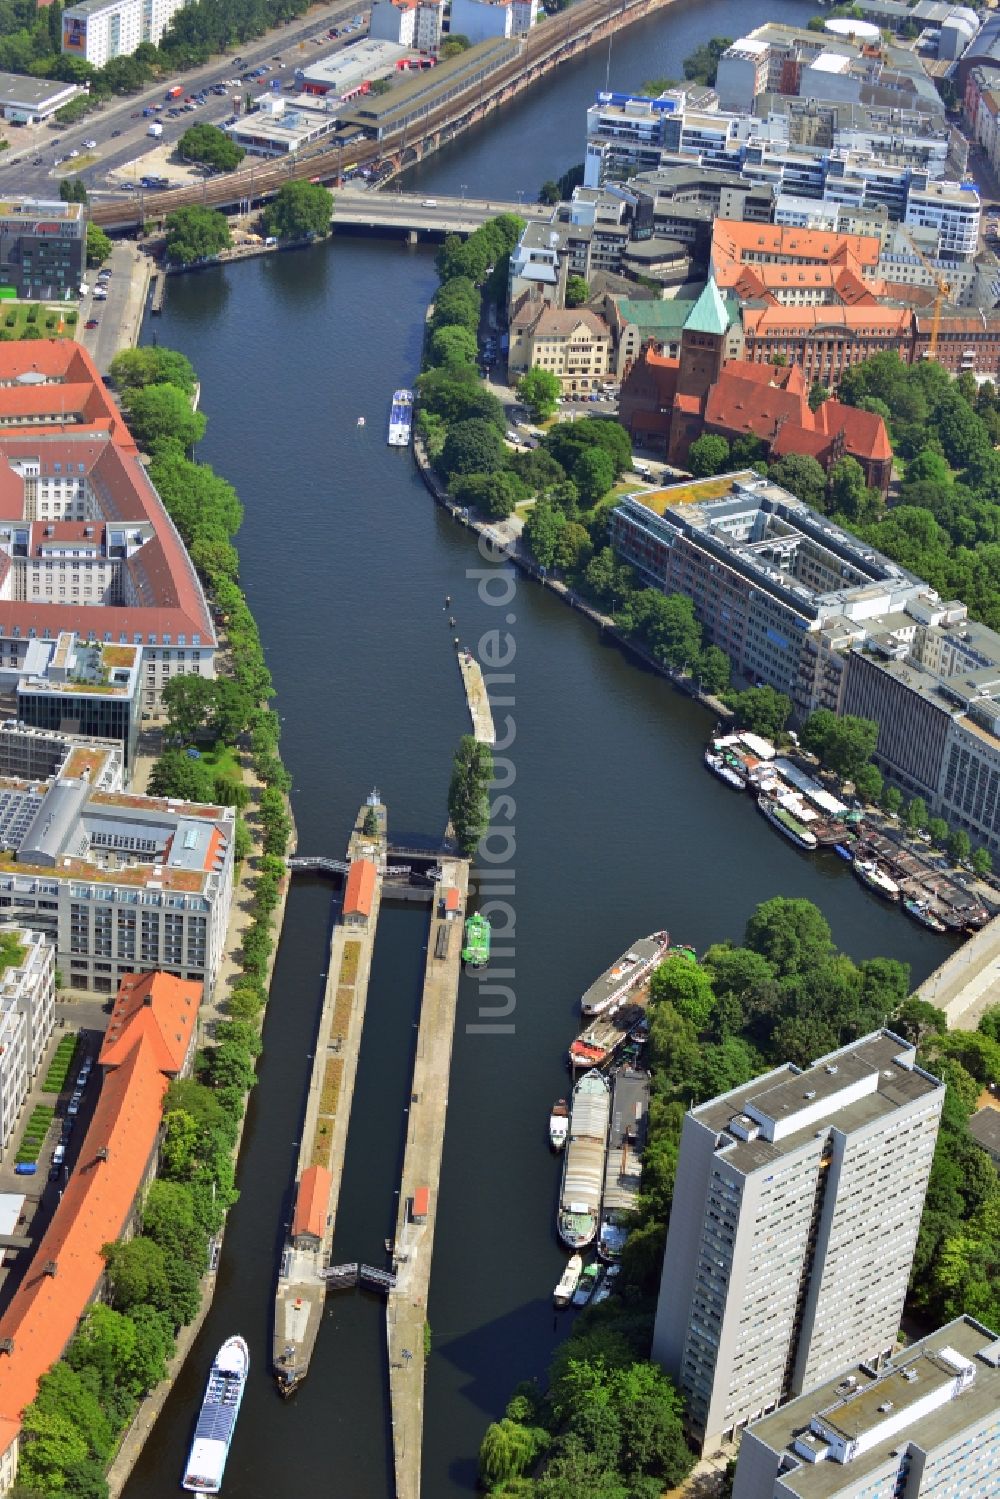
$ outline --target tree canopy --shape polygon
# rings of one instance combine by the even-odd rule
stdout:
[[[459,846],[467,856],[472,856],[489,825],[489,789],[493,774],[493,751],[470,735],[464,735],[454,757],[448,796],[448,811]]]
[[[202,163],[217,171],[227,171],[235,169],[245,157],[246,151],[234,141],[226,132],[211,124],[200,122],[189,127],[182,135],[177,144],[178,152],[183,159]]]
[[[188,396],[175,385],[162,383],[128,387],[123,393],[123,404],[130,429],[140,446],[151,449],[164,440],[177,445],[184,450],[190,449],[203,437],[207,421],[203,413],[193,410]]]
[[[324,236],[329,233],[331,217],[333,212],[333,194],[321,184],[300,180],[284,183],[264,212],[263,221],[266,234],[275,236],[280,240],[287,241]]]
[[[216,257],[221,250],[231,247],[231,238],[228,221],[220,211],[199,206],[189,206],[177,209],[168,215],[166,221],[166,252],[169,260],[184,265]]]

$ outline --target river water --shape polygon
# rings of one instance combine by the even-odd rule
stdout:
[[[446,616],[470,645],[495,628],[511,634],[511,801],[502,820],[510,835],[493,842],[516,914],[510,1031],[484,1031],[478,984],[462,980],[430,1306],[433,1346],[427,1379],[424,1496],[447,1499],[473,1492],[477,1443],[519,1378],[543,1373],[555,1341],[550,1296],[564,1260],[551,1227],[558,1177],[545,1143],[549,1103],[567,1089],[563,1059],[583,988],[637,934],[662,926],[699,947],[740,934],[755,904],[776,894],[808,896],[824,909],[838,943],[857,958],[881,954],[908,960],[916,982],[942,959],[949,947],[867,896],[833,857],[806,858],[776,836],[751,805],[703,771],[700,752],[711,723],[699,707],[630,662],[549,594],[482,561],[468,535],[434,507],[406,455],[384,446],[388,395],[418,371],[423,310],[435,285],[431,252],[383,241],[342,239],[312,249],[171,280],[165,312],[145,333],[187,353],[198,369],[210,427],[198,453],[237,486],[248,512],[240,539],[243,579],[276,681],[301,851],[340,853],[359,802],[377,784],[396,833],[442,829],[451,752],[468,723]],[[269,1376],[270,1308],[332,921],[330,890],[320,881],[294,883],[266,1021],[260,1084],[253,1096],[214,1306],[127,1491],[131,1499],[175,1494],[207,1368],[223,1337],[240,1330],[251,1343],[252,1373],[225,1480],[227,1499],[299,1494],[385,1499],[390,1491],[382,1304],[350,1292],[331,1299],[310,1378],[293,1402],[282,1405]],[[426,935],[426,910],[387,906],[380,921],[335,1243],[337,1259],[374,1258],[393,1223]],[[515,197],[582,158],[585,106],[606,75],[604,55],[569,65],[536,92],[419,169],[422,187]],[[616,40],[610,78],[620,87],[679,70],[678,60],[709,35],[742,30],[768,17],[765,3],[679,3]],[[801,22],[812,7],[790,0],[780,14]]]

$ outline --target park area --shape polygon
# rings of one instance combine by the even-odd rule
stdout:
[[[6,341],[35,337],[52,338],[75,338],[79,325],[79,316],[77,308],[71,304],[47,304],[35,302],[22,302],[3,299],[0,303],[0,336]]]

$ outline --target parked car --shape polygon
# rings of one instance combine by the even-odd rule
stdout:
[[[111,137],[112,139],[120,137],[121,133],[122,133],[120,129],[116,129],[111,132]]]
[[[73,1118],[79,1113],[80,1105],[82,1101],[82,1092],[78,1090],[73,1093],[67,1108],[67,1118]]]
[[[61,1177],[62,1173],[62,1168],[56,1165],[52,1165],[49,1170],[48,1177],[49,1181],[53,1183],[58,1181]]]
[[[52,1162],[56,1167],[61,1166],[65,1159],[66,1152],[66,1148],[63,1143],[59,1143],[55,1147],[52,1154]]]
[[[93,150],[97,148],[97,141],[94,139],[87,139],[82,142],[83,147],[88,150]]]
[[[15,1174],[20,1175],[34,1175],[37,1171],[37,1164],[28,1162],[22,1162],[15,1165]]]
[[[77,1075],[76,1084],[78,1089],[81,1089],[86,1086],[88,1079],[89,1073],[82,1069]]]

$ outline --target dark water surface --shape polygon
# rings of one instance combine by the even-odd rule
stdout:
[[[406,455],[384,446],[389,395],[417,372],[423,311],[434,284],[432,254],[386,242],[342,240],[317,248],[172,280],[157,339],[187,352],[199,371],[210,429],[199,453],[237,486],[248,512],[240,540],[244,579],[276,683],[302,853],[342,850],[358,803],[377,784],[395,831],[442,829],[451,752],[468,723],[443,600],[449,593],[463,641],[498,627],[512,635],[512,837],[508,876],[516,918],[513,1033],[477,1034],[478,986],[462,981],[430,1307],[434,1351],[428,1373],[424,1483],[426,1499],[470,1494],[479,1439],[519,1378],[543,1372],[553,1345],[550,1293],[565,1260],[551,1231],[557,1175],[545,1144],[549,1104],[567,1088],[562,1058],[574,1028],[577,998],[599,970],[636,935],[661,926],[700,947],[740,933],[755,904],[775,894],[808,896],[824,908],[838,942],[856,958],[884,954],[910,961],[916,981],[940,961],[948,947],[867,896],[833,856],[806,858],[776,836],[751,805],[703,771],[700,752],[711,723],[697,706],[631,664],[557,600],[515,577],[510,601],[485,603],[469,570],[484,567],[468,537],[435,509]],[[267,1019],[260,1085],[254,1093],[216,1299],[203,1332],[129,1487],[130,1499],[175,1494],[207,1368],[222,1338],[238,1330],[251,1342],[252,1373],[224,1484],[227,1499],[290,1494],[382,1499],[392,1491],[387,1464],[383,1306],[351,1293],[331,1299],[309,1382],[290,1405],[279,1402],[268,1372],[274,1278],[327,955],[332,896],[320,881],[302,881],[291,894]],[[392,1225],[426,934],[424,909],[387,907],[380,922],[335,1246],[338,1258],[375,1257]],[[521,109],[422,169],[421,183],[445,191],[458,179],[499,194],[551,175],[582,155],[583,112],[594,82],[594,60],[566,70]],[[702,37],[758,22],[767,7],[680,3],[616,43],[615,82],[665,73]],[[780,14],[798,20],[810,7],[790,3]]]

